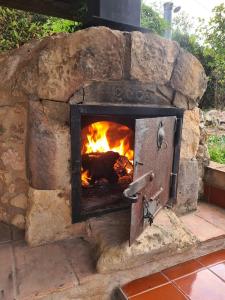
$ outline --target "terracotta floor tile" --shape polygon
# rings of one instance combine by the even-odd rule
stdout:
[[[145,291],[160,285],[167,283],[168,281],[161,273],[157,273],[146,277],[135,280],[127,284],[122,288],[127,297],[129,297]]]
[[[212,271],[223,280],[225,281],[225,262],[218,264],[214,266],[210,267],[211,272]]]
[[[130,298],[128,299],[137,300],[183,300],[187,299],[181,292],[176,289],[174,285],[170,284],[167,284],[158,288],[153,289],[144,293],[140,294]]]
[[[5,245],[0,245],[0,299],[3,300],[10,300],[14,299],[13,290],[13,275],[12,270],[13,272],[12,266],[13,266],[11,245],[9,244],[3,244]]]
[[[200,271],[192,274],[182,278],[175,281],[176,283],[183,292],[191,298],[191,300],[224,300],[225,298],[225,286],[224,282],[211,272],[208,270],[202,270]]]
[[[196,260],[193,260],[186,262],[170,268],[163,271],[161,272],[164,274],[171,280],[176,279],[185,275],[187,275],[203,268],[201,264],[197,261]]]
[[[215,252],[209,254],[201,257],[197,259],[199,262],[205,266],[209,266],[212,265],[225,261],[225,249],[223,250],[222,250]]]
[[[180,217],[180,218],[188,229],[202,242],[216,238],[220,236],[225,236],[225,230],[223,230],[213,225],[207,221],[201,218],[194,213],[190,213],[190,214]]]
[[[225,209],[218,207],[214,205],[210,205],[206,203],[199,203],[198,209],[197,210],[196,215],[202,218],[210,223],[215,226],[225,231]],[[224,205],[225,203],[225,197],[224,199]]]

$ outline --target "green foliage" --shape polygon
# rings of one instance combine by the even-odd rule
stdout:
[[[184,14],[180,14],[174,18],[173,31],[173,39],[180,43],[180,45],[199,59],[203,66],[208,77],[208,84],[207,89],[200,103],[200,107],[205,109],[214,107],[219,108],[225,108],[225,34],[225,6],[222,4],[214,8],[214,16],[210,19],[209,23],[204,23],[203,20],[199,20],[198,28],[196,32],[192,34],[190,33],[193,22],[193,20]]]
[[[66,32],[71,33],[75,31],[79,28],[80,24],[80,23],[73,21],[62,19],[57,18],[53,17],[49,17],[46,22],[43,26],[44,31],[49,35],[62,32]]]
[[[208,82],[207,89],[200,102],[200,107],[203,108],[210,108],[214,107],[214,102],[213,102],[215,90],[214,92],[214,84],[212,72],[214,72],[210,63],[213,59],[210,55],[205,53],[205,47],[201,44],[200,44],[198,39],[196,35],[194,34],[189,34],[188,32],[184,33],[178,29],[173,32],[173,40],[177,41],[180,45],[180,46],[188,51],[198,58],[199,60],[202,64],[208,78]]]
[[[222,108],[225,107],[225,5],[223,4],[217,6],[213,9],[214,15],[210,20],[208,26],[205,26],[202,31],[206,38],[204,43],[205,49],[205,54],[212,58],[209,64],[212,69],[212,74],[215,87],[215,105]]]
[[[52,17],[48,17],[40,15],[17,10],[0,7],[0,51],[4,51],[16,48],[31,40],[31,39],[40,38],[50,35],[62,32],[74,32],[79,28],[80,24],[77,22]]]
[[[208,147],[211,160],[222,164],[225,164],[225,135],[219,136],[218,136],[213,135],[209,137],[208,142]]]
[[[30,40],[35,38],[39,38],[46,35],[43,26],[44,19],[35,15],[25,12],[6,8],[0,7],[0,51],[3,51],[18,47]]]
[[[145,28],[147,28],[151,31],[157,33],[161,35],[164,33],[165,29],[168,25],[164,19],[159,15],[159,13],[154,10],[150,7],[144,4],[142,4],[141,17],[141,26]]]

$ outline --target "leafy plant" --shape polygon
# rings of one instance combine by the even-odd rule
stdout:
[[[159,13],[149,6],[142,4],[141,17],[141,26],[145,28],[147,28],[151,31],[160,34],[158,35],[162,35],[168,25],[166,21],[161,17]]]
[[[41,38],[47,36],[57,33],[64,32],[72,32],[76,31],[80,27],[80,23],[73,21],[52,17],[48,17],[18,10],[0,7],[0,51],[4,51],[16,48],[33,39]]]
[[[18,47],[30,40],[35,38],[39,38],[46,35],[45,31],[43,27],[43,23],[45,22],[46,18],[43,17],[41,18],[36,15],[33,15],[27,12],[11,9],[0,7],[0,51],[3,51]]]
[[[53,17],[49,17],[46,22],[43,26],[45,33],[49,35],[62,32],[66,32],[71,33],[75,31],[80,27],[80,23],[78,22],[62,19],[57,18]]]
[[[207,25],[201,27],[200,31],[205,38],[204,43],[204,56],[208,56],[212,59],[207,63],[212,70],[211,75],[211,80],[213,84],[214,92],[214,105],[219,108],[225,108],[225,5],[222,3],[214,8],[213,11],[214,14]]]
[[[213,135],[209,137],[208,142],[208,148],[211,160],[222,164],[225,164],[225,135],[219,136]]]

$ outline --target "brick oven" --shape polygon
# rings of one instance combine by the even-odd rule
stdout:
[[[176,42],[165,39],[138,27],[140,14],[132,8],[134,15],[127,19],[127,24],[120,24],[121,1],[115,1],[115,14],[107,15],[107,1],[100,1],[100,5],[86,26],[103,24],[109,27],[100,26],[83,29],[71,34],[61,34],[29,43],[11,52],[1,54],[0,89],[1,101],[0,118],[0,220],[14,225],[25,230],[28,243],[33,246],[73,236],[83,236],[87,233],[91,220],[100,219],[108,214],[126,210],[130,212],[129,222],[130,232],[128,238],[131,245],[143,230],[145,223],[151,224],[159,210],[164,207],[180,207],[186,210],[195,208],[198,196],[198,163],[196,157],[199,141],[199,115],[196,107],[205,90],[207,81],[203,68],[196,58],[181,48]],[[128,5],[140,5],[140,1],[125,1]],[[188,136],[189,124],[194,128]],[[182,178],[177,174],[181,165]],[[184,132],[182,136],[182,132],[183,114],[184,116]],[[109,26],[121,30],[112,30]]]

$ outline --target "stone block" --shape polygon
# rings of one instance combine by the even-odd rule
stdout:
[[[90,81],[111,81],[127,79],[135,80],[152,84],[163,85],[171,83],[172,88],[194,100],[202,96],[206,88],[207,81],[203,68],[198,60],[193,56],[180,48],[176,42],[167,40],[152,33],[144,34],[140,32],[124,33],[104,27],[93,27],[70,34],[60,34],[32,42],[12,51],[0,55],[1,70],[0,77],[0,90],[3,103],[10,104],[17,102],[25,102],[30,99],[32,100],[45,99],[67,102],[72,95]],[[190,102],[191,108],[196,103]]]
[[[5,222],[12,223],[21,228],[24,227],[24,217],[26,205],[25,201],[20,202],[17,206],[12,206],[11,199],[21,194],[23,195],[23,199],[25,200],[28,189],[28,184],[26,176],[26,164],[25,153],[27,129],[27,109],[25,104],[17,104],[10,106],[8,105],[0,107],[0,220]]]
[[[28,207],[26,219],[26,239],[28,243],[32,246],[34,246],[74,236],[84,235],[85,229],[85,223],[79,223],[72,225],[71,215],[70,196],[70,191],[56,190],[53,191],[37,190],[30,188],[29,194]]]
[[[24,229],[25,227],[25,220],[24,215],[20,214],[16,214],[12,219],[11,222],[12,224],[20,229]]]
[[[186,50],[182,49],[179,54],[173,72],[171,80],[171,85],[174,89],[178,91],[184,95],[194,100],[199,100],[203,95],[206,89],[207,85],[207,78],[203,67],[196,57],[186,51]]]
[[[54,36],[48,37],[40,41],[34,41],[18,49],[0,56],[1,69],[0,80],[0,92],[4,94],[6,99],[19,98],[40,99],[45,99],[63,101],[67,101],[74,91],[80,88],[86,80],[103,80],[108,79],[115,80],[119,80],[123,77],[123,72],[125,49],[125,38],[122,32],[112,30],[105,27],[93,27],[70,34],[61,34]]]
[[[28,165],[30,185],[34,188],[42,190],[47,190],[62,189],[70,183],[70,167],[69,163],[70,159],[70,139],[69,118],[69,108],[68,104],[58,102],[46,101],[30,101],[29,118],[28,147]]]
[[[15,49],[11,51],[5,52],[0,55],[0,63],[1,67],[0,78],[0,89],[1,99],[3,96],[3,102],[8,105],[13,105],[11,104],[21,102],[26,102],[31,98],[37,98],[37,91],[39,79],[38,66],[38,60],[39,54],[41,50],[47,48],[48,38],[46,38],[42,40],[33,40],[19,48]]]
[[[200,131],[199,124],[200,126],[199,109],[197,108],[194,109],[185,111],[184,115],[183,124],[182,134],[181,147],[181,154],[180,152],[181,159],[190,159],[195,158],[198,151],[200,139]]]
[[[177,195],[177,199],[176,204],[174,208],[175,212],[179,214],[183,214],[197,209],[198,197],[199,184],[198,163],[196,159],[192,159],[192,160],[187,159],[185,160],[181,160],[180,163],[178,179]]]
[[[152,33],[148,33],[144,34],[140,32],[133,32],[131,35],[131,64],[130,73],[131,79],[137,80],[150,83],[156,83],[160,85],[163,85],[169,82],[173,71],[174,64],[179,52],[179,47],[177,43],[172,41],[167,40],[159,36]]]
[[[172,101],[173,93],[172,88],[165,86],[157,86],[156,84],[152,84],[144,83],[136,81],[120,80],[122,81],[102,82],[91,82],[75,93],[70,99],[70,104],[90,104],[88,103],[94,104],[98,103],[102,104],[106,103],[115,104],[146,105],[170,106]]]
[[[109,79],[114,80],[122,78],[123,72],[124,53],[125,45],[125,39],[122,33],[118,31],[113,31],[105,27],[94,27],[71,34],[49,39],[48,48],[40,53],[38,65],[40,74],[41,74],[38,90],[39,97],[43,99],[57,99],[65,102],[73,92],[81,87],[86,80],[100,80]]]
[[[188,98],[182,94],[178,92],[176,92],[175,95],[173,102],[173,105],[179,108],[186,110],[188,109]]]
[[[26,209],[27,207],[27,197],[26,195],[21,193],[22,194],[19,194],[14,197],[10,200],[10,204],[13,206],[17,207],[18,208]]]

